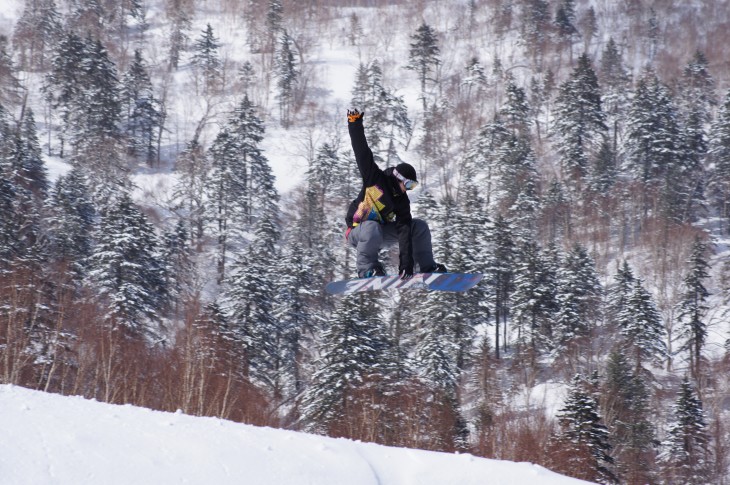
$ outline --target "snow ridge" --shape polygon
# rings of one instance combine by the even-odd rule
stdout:
[[[395,448],[276,429],[255,427],[214,418],[193,417],[179,413],[168,413],[130,406],[111,405],[76,397],[66,397],[2,384],[0,391],[0,424],[4,438],[0,443],[0,484],[152,484],[186,483],[191,484],[313,484],[384,485],[417,484],[421,485],[454,484],[568,485],[586,482],[562,476],[536,465],[484,459],[465,454],[461,455]]]

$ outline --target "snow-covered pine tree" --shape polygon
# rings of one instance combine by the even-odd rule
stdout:
[[[547,189],[542,201],[542,214],[545,238],[550,244],[555,244],[569,237],[572,231],[571,217],[572,209],[569,197],[564,185],[558,180],[552,180],[548,185]]]
[[[528,100],[530,107],[530,113],[531,121],[537,141],[541,143],[544,130],[543,120],[547,120],[549,110],[551,105],[550,100],[551,95],[548,90],[551,86],[547,83],[550,81],[549,74],[551,75],[549,68],[544,75],[536,75],[531,78],[528,92],[529,96]]]
[[[49,186],[47,171],[42,156],[42,152],[37,134],[37,129],[33,111],[29,106],[23,113],[23,117],[20,121],[17,134],[15,138],[14,159],[13,163],[18,181],[18,185],[30,192],[38,209],[43,204],[48,192]]]
[[[512,302],[512,309],[513,325],[517,333],[517,344],[521,347],[528,347],[531,351],[533,366],[540,350],[550,348],[552,344],[552,330],[549,316],[556,306],[554,290],[555,282],[550,280],[550,275],[548,271],[540,249],[534,241],[525,241],[521,244],[515,259],[514,291],[511,298]]]
[[[96,211],[92,202],[89,188],[81,169],[76,165],[66,174],[59,177],[52,189],[49,199],[49,224],[51,235],[51,253],[56,260],[67,261],[70,266],[71,271],[79,277],[83,276],[93,244],[93,235],[96,216]]]
[[[367,306],[361,308],[363,323],[373,330],[374,337],[379,346],[377,366],[379,371],[370,384],[357,391],[357,398],[362,401],[362,421],[356,420],[363,429],[378,437],[378,441],[383,442],[396,439],[394,435],[404,424],[398,419],[397,414],[403,415],[402,411],[404,403],[399,401],[398,396],[404,389],[404,379],[410,375],[411,367],[404,368],[403,362],[398,360],[402,355],[403,349],[395,346],[402,343],[397,332],[402,329],[396,329],[393,321],[394,313],[394,308],[398,303],[393,301],[387,294],[373,293],[371,299],[367,300]],[[388,418],[373,422],[374,413],[381,413]]]
[[[349,18],[349,22],[348,33],[347,37],[349,42],[351,46],[358,46],[360,43],[364,33],[361,20],[357,13],[352,12]]]
[[[589,177],[588,186],[589,190],[605,200],[610,200],[611,195],[611,189],[616,183],[618,172],[618,164],[617,155],[614,151],[608,137],[604,137],[597,152],[593,169]]]
[[[611,138],[611,147],[614,152],[618,151],[619,142],[622,135],[630,103],[631,77],[624,63],[622,56],[614,39],[610,37],[603,50],[598,71],[599,86],[601,90],[602,107],[606,116],[607,126],[612,133]]]
[[[211,171],[208,186],[208,192],[211,202],[208,208],[213,217],[214,232],[218,240],[218,265],[219,281],[224,278],[228,251],[243,242],[243,232],[265,214],[274,214],[273,207],[278,203],[278,195],[274,186],[274,178],[267,160],[259,145],[263,139],[264,129],[263,123],[256,115],[255,108],[248,98],[245,97],[228,123],[218,134],[210,150],[211,160]]]
[[[450,249],[439,248],[440,261],[453,271],[485,273],[490,265],[487,253],[488,227],[489,220],[484,214],[484,204],[475,186],[468,187],[468,182],[460,187],[462,200],[451,206],[447,197],[439,215],[438,231],[450,233],[450,237],[440,239],[441,243],[448,241]],[[487,285],[483,285],[464,293],[444,294],[437,295],[436,304],[449,308],[444,320],[453,335],[453,342],[457,345],[456,364],[460,372],[465,370],[469,364],[477,326],[488,324],[489,314]],[[428,312],[427,320],[431,320],[431,314],[438,315],[438,310]]]
[[[603,386],[601,396],[602,407],[612,446],[618,478],[625,483],[654,483],[658,480],[653,468],[656,458],[655,430],[651,418],[652,412],[650,390],[641,376],[634,373],[631,364],[624,353],[620,351],[613,351],[609,357],[606,369],[606,380]]]
[[[194,52],[192,62],[201,72],[204,88],[202,93],[213,93],[219,88],[223,79],[222,64],[219,53],[220,43],[219,39],[215,37],[214,30],[209,22],[206,27],[194,44],[193,48]]]
[[[57,306],[54,301],[54,283],[61,280],[51,268],[47,242],[48,233],[43,216],[47,185],[46,172],[41,159],[32,114],[29,110],[23,119],[11,124],[11,117],[0,103],[0,296],[0,330],[3,342],[1,351],[3,360],[2,379],[7,383],[21,384],[25,372],[41,381],[45,376],[41,373],[35,373],[34,367],[41,362],[48,362],[63,337],[53,330],[57,320]]]
[[[613,460],[608,432],[600,414],[597,401],[591,394],[583,376],[577,374],[573,379],[564,404],[557,414],[559,429],[556,435],[551,439],[550,454],[556,471],[568,474],[577,478],[604,483],[616,483],[616,478],[613,472]]]
[[[16,254],[30,263],[34,261],[39,262],[48,256],[44,255],[46,242],[42,225],[42,215],[46,201],[48,189],[47,172],[42,157],[32,110],[28,108],[19,122],[17,129],[12,131],[8,164],[9,171],[7,175],[11,178],[14,192],[12,217],[16,218],[14,224],[17,230],[15,237],[17,245],[15,247]]]
[[[94,199],[103,204],[113,197],[119,186],[124,186],[129,171],[123,160],[122,136],[120,128],[121,114],[121,106],[119,98],[119,84],[116,67],[103,44],[99,41],[87,39],[84,44],[83,55],[80,66],[69,66],[70,69],[81,69],[80,85],[81,89],[77,96],[72,97],[72,116],[69,121],[69,142],[73,149],[72,161],[86,167],[91,182],[90,186],[94,191]]]
[[[466,295],[442,292],[428,294],[419,311],[418,321],[427,327],[437,322],[444,327],[455,349],[455,354],[451,356],[459,372],[463,369],[467,359],[473,336],[473,331],[471,318],[463,318],[467,315],[478,318],[470,312],[474,307],[462,307]],[[429,216],[429,222],[432,233],[436,234],[434,249],[434,255],[436,260],[445,264],[447,268],[465,268],[468,257],[464,251],[469,246],[463,246],[465,229],[463,223],[462,212],[455,200],[447,196],[439,203],[434,206]]]
[[[472,152],[467,156],[467,162],[474,166],[476,172],[471,176],[476,180],[479,176],[478,165],[487,165],[487,180],[493,184],[488,197],[495,210],[508,217],[513,224],[516,233],[526,229],[530,233],[534,225],[538,207],[537,194],[537,177],[536,162],[530,143],[529,107],[524,90],[516,85],[513,77],[509,74],[506,92],[506,101],[500,109],[500,114],[493,124],[482,131],[486,138],[477,142],[476,150],[488,149],[486,153],[481,154]],[[479,146],[487,141],[487,147]]]
[[[205,305],[200,311],[193,324],[195,328],[205,332],[199,343],[200,348],[198,352],[203,353],[203,358],[208,357],[224,370],[226,378],[232,377],[244,381],[249,381],[244,374],[244,369],[242,365],[245,348],[245,344],[241,339],[239,334],[218,301],[213,301]]]
[[[54,328],[54,323],[58,322],[57,306],[54,301],[54,283],[64,278],[57,276],[51,266],[47,243],[48,232],[44,226],[43,213],[47,185],[45,169],[36,152],[35,125],[32,121],[32,114],[11,127],[11,118],[0,103],[0,301],[0,331],[3,343],[1,351],[3,360],[2,381],[13,384],[22,384],[26,374],[41,385],[46,376],[41,372],[35,373],[39,363],[50,361],[64,339]]]
[[[617,264],[617,270],[614,279],[614,285],[608,289],[609,316],[618,314],[628,301],[636,278],[631,267],[625,259],[621,265]]]
[[[191,29],[194,6],[193,0],[165,0],[165,11],[170,24],[168,35],[169,49],[168,54],[170,67],[177,70],[181,57],[181,53],[185,50],[190,39],[188,33]]]
[[[310,163],[306,175],[307,188],[298,204],[294,231],[298,240],[301,241],[307,266],[313,277],[322,281],[333,280],[338,259],[333,255],[336,249],[332,247],[332,233],[341,221],[341,215],[337,213],[337,220],[325,208],[332,205],[345,206],[346,202],[339,196],[337,187],[346,182],[347,175],[346,170],[332,145],[326,142],[317,151]]]
[[[335,175],[331,181],[331,186],[328,192],[328,203],[334,207],[347,207],[356,196],[362,185],[361,178],[350,149],[347,153],[337,152],[338,161],[335,165]],[[342,212],[330,211],[326,214],[329,222],[329,230],[326,236],[332,250],[333,256],[340,263],[331,268],[333,276],[351,277],[354,270],[355,257],[354,256],[355,248],[348,244],[342,244],[343,238],[347,228]]]
[[[310,265],[311,258],[307,258],[308,252],[299,240],[295,239],[282,247],[282,254],[277,265],[276,294],[274,301],[274,312],[280,332],[280,342],[278,342],[273,378],[281,395],[279,399],[286,401],[299,395],[304,390],[306,378],[305,366],[311,358],[308,346],[311,337],[323,322],[316,305],[317,289],[315,281],[319,281],[316,277]]]
[[[681,158],[683,184],[687,204],[685,220],[693,220],[699,210],[704,203],[705,179],[704,166],[708,148],[708,128],[712,120],[712,112],[717,102],[715,95],[715,82],[708,70],[708,60],[701,51],[697,51],[684,69],[679,86],[679,110],[681,119],[682,145],[683,156]]]
[[[90,287],[94,288],[100,299],[107,307],[106,318],[113,328],[122,328],[133,334],[155,334],[156,330],[151,324],[160,317],[158,311],[164,306],[167,296],[163,274],[158,252],[159,244],[152,225],[125,191],[116,195],[102,216],[96,242],[89,260],[89,271],[88,276]]]
[[[708,182],[708,192],[710,201],[717,209],[720,216],[724,219],[726,224],[730,224],[730,90],[728,90],[715,118],[711,128],[709,144],[710,160],[714,169],[710,174],[710,178]]]
[[[479,187],[471,170],[465,170],[459,189],[460,200],[458,206],[457,228],[456,232],[458,252],[458,257],[454,257],[447,266],[454,271],[478,273],[484,274],[489,266],[489,236],[490,220],[487,214],[487,208]],[[480,325],[487,325],[489,320],[488,285],[482,284],[465,293],[461,294],[461,301],[463,320],[462,325],[466,328],[464,334],[467,338],[468,346],[472,345],[474,328]],[[445,218],[440,225],[447,226],[451,224],[450,218]]]
[[[292,114],[296,106],[297,96],[297,91],[300,75],[299,68],[294,51],[293,40],[285,29],[281,34],[277,46],[274,67],[274,76],[277,80],[277,93],[276,97],[279,103],[279,112],[281,125],[286,128],[290,126]]]
[[[708,483],[710,461],[709,440],[706,418],[703,408],[703,404],[686,375],[680,386],[678,398],[673,407],[673,418],[669,425],[667,432],[667,437],[662,444],[664,449],[659,458],[664,464],[664,472],[668,482],[695,485]]]
[[[550,11],[550,3],[546,0],[528,0],[520,10],[519,23],[520,44],[524,46],[526,57],[530,58],[535,65],[539,65],[544,54],[550,30],[549,26],[551,18]]]
[[[315,363],[315,369],[310,387],[304,392],[301,405],[304,430],[333,435],[347,436],[349,427],[377,402],[377,385],[387,372],[383,357],[387,343],[382,326],[385,320],[381,314],[376,294],[356,294],[337,299],[335,309],[326,322],[321,338],[320,357]]]
[[[451,172],[454,165],[453,157],[449,155],[450,136],[446,120],[449,112],[453,109],[443,97],[428,105],[423,117],[421,134],[416,147],[417,152],[420,156],[418,170],[420,183],[424,185],[431,184],[445,186],[450,190],[448,178],[446,174]],[[389,165],[395,165],[399,162],[390,157],[386,160]]]
[[[116,69],[101,41],[83,40],[73,33],[67,33],[59,44],[54,57],[52,69],[46,80],[45,90],[51,106],[61,118],[61,156],[65,156],[65,143],[69,145],[72,160],[88,168],[91,176],[95,179],[93,186],[100,199],[105,199],[112,191],[111,186],[118,182],[123,169],[117,144],[120,138],[119,126],[120,110]]]
[[[572,289],[577,295],[581,304],[581,312],[590,318],[591,322],[596,322],[600,316],[600,304],[602,289],[594,261],[584,246],[576,243],[567,254],[564,263],[564,281],[568,282]]]
[[[500,211],[508,217],[513,227],[516,239],[531,237],[536,223],[540,208],[538,192],[539,177],[536,169],[537,163],[528,138],[523,136],[511,136],[504,148],[504,158],[500,161],[505,165],[502,169],[502,185],[501,192],[506,196],[500,203]]]
[[[322,206],[330,195],[342,195],[340,194],[331,194],[333,188],[340,185],[347,176],[347,171],[343,166],[343,162],[337,154],[336,144],[325,142],[318,148],[314,157],[311,161],[306,175],[308,185],[316,194]]]
[[[378,83],[382,83],[382,71],[377,60],[370,64],[359,63],[355,73],[355,77],[351,94],[351,104],[354,109],[363,110],[367,107],[369,108],[374,100],[376,99],[374,95],[373,84]]]
[[[580,345],[581,340],[591,335],[600,316],[600,303],[602,288],[599,282],[594,262],[584,247],[576,243],[566,256],[562,266],[558,273],[558,284],[556,298],[558,305],[558,310],[555,316],[554,330],[556,353],[566,359],[573,366],[577,365],[578,352],[584,347]]]
[[[474,299],[468,301],[463,297],[468,295],[429,292],[415,313],[417,341],[413,365],[417,375],[428,391],[426,417],[431,423],[430,445],[438,449],[459,449],[465,446],[467,435],[464,418],[461,414],[458,394],[459,380],[469,361],[474,334],[473,326],[479,318],[481,312],[474,307],[480,303]],[[469,271],[465,265],[474,264],[461,249],[477,249],[476,239],[465,246],[465,235],[470,224],[465,224],[464,214],[454,200],[448,196],[437,204],[428,195],[424,201],[419,200],[419,213],[428,212],[432,233],[436,235],[434,249],[436,260],[442,262],[448,267],[457,268],[461,271]]]
[[[284,29],[284,10],[281,0],[269,0],[265,20],[265,37],[264,52],[271,53],[275,52],[277,41],[279,40]]]
[[[480,61],[478,57],[472,57],[467,62],[465,68],[466,76],[462,83],[467,86],[467,91],[466,100],[477,102],[481,97],[488,83],[484,65]]]
[[[22,86],[20,81],[16,74],[11,55],[8,51],[8,40],[6,36],[0,35],[0,102],[11,106],[16,104],[21,101]]]
[[[163,276],[165,280],[165,286],[170,296],[169,302],[176,305],[187,300],[184,296],[190,296],[195,285],[195,263],[193,259],[193,250],[190,245],[189,230],[185,219],[178,219],[172,229],[164,233],[161,240],[160,258],[163,268]]]
[[[15,185],[15,178],[12,162],[14,139],[10,126],[10,117],[4,106],[0,102],[0,252],[1,260],[0,269],[6,270],[6,264],[16,252],[18,227],[17,223],[15,205],[16,193],[18,189]]]
[[[278,256],[276,245],[280,236],[276,223],[276,213],[273,205],[267,213],[263,214],[255,226],[253,240],[240,254],[227,277],[225,289],[226,310],[231,324],[239,338],[243,343],[245,351],[244,360],[241,364],[245,376],[253,382],[265,386],[273,393],[277,393],[274,368],[279,356],[278,345],[282,343],[281,328],[274,315],[274,303],[277,289],[276,284],[277,275],[276,266],[271,264]]]
[[[502,216],[498,216],[491,229],[489,259],[484,278],[491,282],[489,290],[491,293],[488,298],[493,308],[492,314],[494,318],[495,332],[495,357],[500,359],[500,349],[506,350],[507,336],[507,324],[511,306],[511,296],[513,288],[515,248],[512,229],[508,222]],[[502,342],[500,342],[500,325],[503,325]]]
[[[387,342],[384,352],[386,374],[380,386],[383,398],[382,404],[378,408],[382,410],[381,426],[382,430],[382,442],[394,446],[411,446],[415,443],[421,443],[422,434],[412,432],[414,424],[423,422],[424,414],[424,389],[417,377],[414,358],[418,338],[417,329],[420,314],[419,310],[423,302],[423,292],[415,292],[400,292],[396,298],[385,297],[380,300],[387,319],[385,331]]]
[[[571,182],[571,188],[579,194],[583,178],[593,170],[593,159],[606,131],[605,116],[603,112],[597,76],[593,68],[591,60],[586,53],[578,58],[578,64],[567,81],[562,84],[556,101],[555,119],[556,148],[560,156],[561,173],[564,180]]]
[[[80,117],[75,111],[75,103],[80,96],[83,86],[82,73],[79,67],[85,55],[86,46],[81,38],[73,32],[68,32],[63,36],[54,50],[50,72],[46,76],[45,83],[43,89],[50,106],[57,114],[61,121],[61,130],[58,135],[60,143],[60,156],[64,158],[66,145],[68,143],[73,154],[72,124],[77,122]]]
[[[121,98],[124,129],[127,137],[128,152],[136,158],[143,160],[150,165],[157,161],[157,147],[156,142],[162,123],[162,108],[159,101],[155,97],[147,66],[140,49],[136,49],[131,63],[121,82]]]
[[[208,196],[211,202],[208,209],[213,217],[213,231],[217,239],[217,267],[219,284],[225,278],[229,249],[232,242],[241,239],[242,223],[248,210],[250,195],[248,191],[248,168],[243,164],[245,157],[238,157],[238,151],[229,128],[225,126],[217,135],[210,149],[211,167],[210,182],[207,188]]]
[[[318,274],[322,274],[325,268],[332,268],[328,265],[333,262],[330,254],[329,247],[324,244],[327,221],[325,211],[325,205],[317,190],[316,186],[310,185],[303,197],[300,207],[299,217],[296,222],[296,227],[299,231],[298,237],[302,242],[306,252],[313,256],[316,252],[316,257],[311,259],[313,263],[315,259],[320,262],[317,264]]]
[[[588,52],[593,41],[599,31],[598,20],[595,8],[591,5],[584,13],[582,17],[578,22],[580,33],[584,40],[584,51]]]
[[[493,354],[489,337],[486,333],[481,335],[478,344],[466,389],[469,393],[466,400],[469,404],[465,405],[465,411],[474,430],[473,441],[480,456],[494,456],[501,444],[494,430],[494,420],[503,401],[502,391],[499,383],[497,362]]]
[[[69,5],[70,9],[65,19],[66,27],[69,31],[77,32],[79,35],[96,39],[100,39],[108,37],[108,33],[104,27],[108,25],[109,17],[111,17],[113,8],[106,8],[99,0],[79,0]]]
[[[590,326],[586,321],[586,317],[581,314],[578,295],[571,290],[570,283],[565,279],[566,275],[561,270],[559,277],[556,293],[557,310],[554,315],[552,324],[553,332],[553,354],[557,357],[568,361],[570,372],[577,367],[577,353],[581,347],[580,342],[589,335]]]
[[[521,226],[527,225],[536,215],[537,206],[536,183],[536,165],[534,155],[528,138],[516,126],[514,134],[500,118],[495,118],[493,122],[487,124],[480,130],[476,140],[469,149],[465,161],[465,166],[473,166],[474,182],[480,185],[480,192],[485,194],[487,209],[510,217],[513,222],[519,222]],[[508,114],[520,108],[506,105],[503,108]]]
[[[679,158],[681,153],[680,136],[676,109],[667,87],[663,85],[653,71],[646,70],[638,82],[627,121],[626,166],[629,173],[633,178],[645,184],[646,190],[642,192],[641,210],[646,216],[657,197],[662,201],[661,208],[662,215],[675,219],[684,207],[678,193],[674,189],[679,180]]]
[[[576,21],[575,3],[574,0],[561,0],[557,8],[554,23],[559,37],[570,49],[572,63],[572,45],[573,37],[580,35],[575,25]]]
[[[276,206],[280,197],[275,188],[275,178],[268,160],[260,146],[265,131],[264,122],[259,118],[255,105],[245,96],[241,103],[236,109],[230,122],[231,130],[238,153],[248,172],[248,176],[246,180],[248,184],[248,205],[244,206],[246,210],[247,221],[250,225],[263,215],[276,213]]]
[[[110,13],[112,30],[120,39],[127,40],[133,24],[140,36],[138,41],[144,41],[144,34],[149,27],[145,18],[147,10],[144,0],[122,0],[114,3],[113,7],[109,9]]]
[[[624,346],[623,350],[632,358],[634,365],[634,374],[641,375],[644,371],[643,366],[645,362],[650,361],[658,363],[668,355],[665,342],[666,332],[661,316],[649,292],[645,289],[643,280],[639,278],[634,278],[623,306],[618,309],[617,319]]]
[[[249,61],[245,61],[240,68],[238,72],[238,78],[241,84],[241,92],[245,95],[251,98],[253,93],[253,90],[256,86],[256,73],[253,64]]]
[[[179,155],[175,165],[175,171],[180,175],[174,189],[173,194],[176,209],[182,211],[181,217],[187,218],[191,241],[200,252],[206,224],[206,212],[208,201],[206,197],[211,166],[209,157],[197,140],[193,139]]]
[[[77,108],[83,111],[84,124],[77,136],[76,143],[81,152],[89,156],[88,152],[99,149],[94,142],[88,142],[87,136],[91,136],[95,142],[104,142],[108,140],[118,140],[120,136],[119,126],[121,118],[120,87],[116,67],[104,45],[99,41],[86,40],[85,56],[80,67],[83,73],[82,98],[77,100],[78,104]]]
[[[431,424],[433,435],[430,440],[435,449],[459,449],[465,445],[466,435],[465,422],[459,407],[458,391],[461,372],[457,359],[461,347],[455,339],[453,324],[455,313],[449,302],[444,300],[444,295],[433,292],[427,294],[422,310],[418,328],[418,342],[415,352],[414,364],[419,380],[427,387],[429,395],[426,408],[426,418]]]
[[[489,210],[493,208],[501,198],[497,191],[501,181],[501,174],[498,161],[502,152],[502,148],[510,137],[509,131],[499,117],[495,117],[493,121],[482,126],[467,152],[464,163],[466,168],[471,168],[475,181],[480,184],[482,192],[486,198],[485,202]]]
[[[426,85],[428,81],[438,83],[437,79],[431,77],[431,72],[437,72],[438,67],[441,62],[437,35],[434,29],[429,25],[424,22],[418,28],[411,38],[409,54],[409,62],[404,69],[415,71],[418,75],[421,88],[421,97],[423,105],[423,110],[426,111],[427,106]]]
[[[678,100],[681,123],[682,155],[680,159],[681,167],[681,182],[683,197],[686,201],[685,213],[681,216],[683,220],[694,220],[704,204],[706,175],[704,165],[708,149],[708,136],[707,129],[712,119],[712,110],[716,104],[715,93],[715,82],[709,72],[707,59],[701,51],[697,51],[684,70],[680,85]]]
[[[50,62],[53,50],[60,39],[62,34],[62,19],[54,0],[39,0],[26,3],[22,14],[15,26],[13,33],[13,43],[19,55],[20,67],[25,70],[36,70],[43,71]]]
[[[505,127],[512,132],[513,135],[520,135],[523,137],[529,135],[529,119],[530,107],[527,101],[527,96],[525,90],[517,85],[514,77],[510,74],[507,78],[507,86],[505,90],[506,99],[503,106],[499,109],[500,118],[504,123]]]
[[[679,305],[678,320],[680,324],[679,338],[683,340],[682,349],[689,353],[690,368],[692,377],[699,381],[701,374],[702,351],[708,334],[708,325],[705,318],[709,308],[708,303],[709,292],[704,283],[709,277],[709,270],[710,266],[707,257],[707,245],[700,236],[696,236],[691,251],[690,257],[688,261],[688,271],[683,280],[684,289]]]

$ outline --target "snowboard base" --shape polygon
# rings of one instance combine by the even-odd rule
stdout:
[[[326,291],[331,294],[348,294],[360,292],[394,289],[422,288],[437,291],[463,292],[475,286],[484,276],[479,273],[417,273],[411,279],[403,280],[397,275],[391,275],[330,282],[326,286]]]

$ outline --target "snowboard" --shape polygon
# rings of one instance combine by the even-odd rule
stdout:
[[[417,273],[411,279],[403,280],[397,275],[391,275],[330,282],[326,286],[326,291],[331,294],[348,294],[360,292],[390,289],[398,289],[421,288],[438,291],[463,292],[475,286],[484,276],[479,273]]]

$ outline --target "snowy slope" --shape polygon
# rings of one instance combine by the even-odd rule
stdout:
[[[556,474],[536,465],[489,460],[470,456],[402,449],[240,424],[217,419],[192,417],[178,413],[163,413],[135,407],[110,405],[75,397],[65,397],[12,386],[0,386],[0,484],[156,484],[184,483],[195,484],[346,484],[350,485],[389,484],[459,484],[562,485],[586,483]]]

